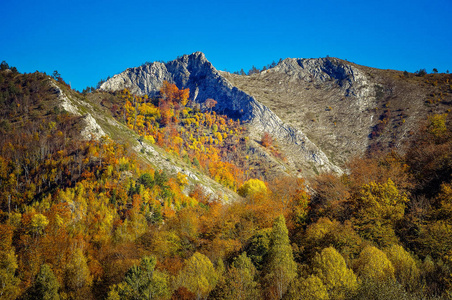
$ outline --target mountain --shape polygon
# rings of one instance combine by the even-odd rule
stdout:
[[[361,155],[370,149],[398,149],[402,151],[421,122],[428,114],[446,112],[452,99],[447,76],[432,74],[427,78],[390,70],[381,70],[357,65],[337,58],[299,59],[286,58],[273,68],[249,76],[233,74],[216,70],[200,51],[166,63],[157,62],[130,69],[114,76],[101,85],[100,90],[117,91],[126,88],[137,94],[155,96],[165,80],[173,83],[182,88],[189,88],[191,101],[202,104],[209,98],[214,98],[218,103],[214,110],[233,118],[239,118],[249,126],[251,139],[258,142],[265,131],[275,138],[287,157],[287,164],[281,167],[285,172],[292,173],[299,169],[305,175],[321,172],[331,172],[342,173],[346,163],[350,158]]]
[[[154,63],[127,70],[104,83],[100,89],[81,93],[74,90],[57,74],[51,77],[43,73],[22,74],[2,61],[0,68],[0,299],[62,298],[67,299],[123,299],[152,297],[162,299],[228,299],[242,297],[251,299],[342,298],[364,299],[377,295],[392,295],[401,299],[437,299],[451,295],[452,211],[452,154],[451,75],[402,72],[369,68],[334,58],[283,60],[272,68],[249,76],[217,71],[202,53],[197,52],[166,63]],[[338,274],[346,274],[347,280],[333,279]]]

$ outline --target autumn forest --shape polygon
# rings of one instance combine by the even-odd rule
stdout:
[[[72,114],[59,105],[56,85],[65,90],[72,90],[59,75],[54,78],[39,72],[24,75],[3,63],[0,75],[0,299],[440,299],[452,297],[452,124],[449,114],[431,114],[421,123],[406,151],[375,149],[350,161],[343,175],[324,173],[308,178],[272,176],[252,150],[246,124],[216,112],[214,95],[201,105],[189,100],[189,91],[165,81],[157,97],[134,95],[127,89],[111,93],[96,91],[76,93],[80,99],[97,99],[107,115],[139,138],[140,149],[136,152],[127,141],[106,136],[84,139],[79,135],[84,126],[83,117]],[[192,185],[184,172],[171,173],[142,159],[141,154],[149,151],[145,144],[155,147],[237,194],[237,200],[220,193],[211,194],[200,184]],[[265,132],[259,142],[267,154],[283,162],[286,158],[271,135]]]

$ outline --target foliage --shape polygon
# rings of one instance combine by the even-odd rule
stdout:
[[[121,299],[167,299],[169,296],[168,276],[166,274],[155,269],[157,262],[156,258],[152,256],[145,256],[140,259],[140,264],[132,266],[127,272],[123,282],[117,285],[110,291],[109,298],[111,299],[118,297]]]
[[[243,197],[251,197],[256,195],[257,194],[263,194],[267,193],[267,188],[264,182],[258,179],[250,179],[247,181],[239,188],[238,193],[240,195]]]
[[[40,269],[39,273],[37,274],[36,279],[34,285],[31,289],[31,293],[29,294],[31,299],[37,299],[56,300],[60,299],[58,291],[60,287],[59,283],[52,270],[49,265],[43,264]]]
[[[205,299],[213,288],[214,288],[217,282],[218,278],[217,274],[209,258],[199,252],[195,252],[191,258],[187,262],[180,274],[178,279],[179,285],[185,287],[190,291],[196,295],[198,299]]]
[[[200,187],[192,187],[184,174],[169,174],[140,160],[127,144],[115,142],[106,137],[98,140],[85,140],[80,137],[83,121],[62,110],[53,85],[58,84],[67,92],[69,88],[41,73],[19,74],[4,63],[0,74],[0,298],[122,299],[127,298],[193,299],[197,298],[228,299],[282,299],[427,299],[446,297],[452,292],[452,160],[450,114],[433,115],[420,125],[406,154],[393,151],[354,159],[347,165],[349,172],[343,175],[321,174],[307,182],[293,176],[270,178],[258,170],[259,164],[245,155],[251,154],[246,130],[239,121],[216,114],[214,105],[203,107],[204,112],[188,101],[189,90],[180,90],[173,84],[165,83],[157,99],[133,95],[126,90],[116,94],[98,92],[80,97],[100,97],[102,104],[119,120],[138,134],[142,143],[154,143],[172,155],[181,157],[180,162],[197,168],[225,186],[240,192],[247,199],[231,202],[219,195],[213,197]]]
[[[359,276],[367,280],[378,281],[389,281],[394,280],[394,268],[390,260],[389,260],[384,252],[373,246],[368,246],[364,248],[356,262],[356,271]]]
[[[351,269],[347,268],[344,258],[332,247],[329,247],[324,249],[314,257],[313,266],[314,274],[321,279],[332,299],[344,299],[346,295],[356,290],[358,286],[357,278]]]
[[[392,180],[388,179],[386,183],[380,184],[372,182],[363,186],[356,203],[356,214],[355,221],[357,229],[364,238],[377,242],[381,245],[385,245],[397,242],[394,230],[396,223],[402,219],[404,215],[406,204],[409,201],[405,194],[400,193]]]
[[[293,284],[288,292],[288,294],[285,299],[318,300],[325,300],[330,299],[326,288],[321,279],[315,275],[311,275],[306,278],[303,278],[298,280],[294,280],[294,284]]]
[[[285,222],[284,216],[281,215],[276,218],[272,228],[270,239],[271,237],[268,256],[268,260],[266,272],[267,272],[267,278],[266,276],[268,287],[270,288],[269,293],[272,294],[275,299],[281,299],[286,292],[290,284],[297,274],[297,267],[293,257],[292,248],[289,241],[288,232]]]
[[[221,298],[226,299],[239,299],[244,300],[246,299],[251,300],[260,298],[259,284],[255,280],[257,276],[257,271],[250,259],[244,251],[242,254],[235,258],[230,268],[226,274],[224,282],[219,284],[219,289],[221,289]]]
[[[415,260],[410,253],[405,250],[401,245],[392,245],[385,251],[388,258],[391,262],[394,268],[395,277],[399,283],[403,285],[406,289],[410,291],[414,291],[419,288],[420,271],[417,265]]]

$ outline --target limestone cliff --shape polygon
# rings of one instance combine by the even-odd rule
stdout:
[[[284,150],[290,150],[290,156],[288,156],[288,164],[292,170],[301,169],[304,174],[311,174],[312,170],[342,172],[339,167],[331,163],[326,155],[299,130],[292,126],[283,122],[274,112],[251,96],[235,86],[224,77],[224,73],[217,71],[201,52],[197,52],[190,55],[186,55],[165,64],[157,62],[139,67],[128,69],[122,73],[114,76],[101,85],[100,90],[113,91],[127,88],[133,93],[142,95],[147,94],[154,97],[165,80],[174,83],[180,88],[190,88],[190,99],[201,104],[208,98],[213,98],[218,102],[215,108],[216,111],[241,120],[248,123],[252,138],[258,139],[263,132],[268,132],[273,135]],[[289,64],[278,66],[290,68]]]

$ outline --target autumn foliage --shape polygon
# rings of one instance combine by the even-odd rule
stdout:
[[[451,141],[450,120],[447,115],[433,116],[428,119],[406,154],[386,153],[356,159],[349,163],[349,172],[343,175],[322,174],[307,181],[291,176],[268,179],[252,177],[247,160],[236,149],[246,148],[246,129],[236,120],[187,106],[188,90],[179,90],[175,85],[165,83],[157,99],[132,95],[126,90],[115,96],[123,102],[114,109],[114,116],[141,136],[143,143],[154,143],[242,195],[240,201],[228,201],[219,195],[212,197],[200,186],[189,187],[186,175],[180,173],[171,175],[140,160],[127,144],[116,142],[107,137],[89,140],[79,138],[80,119],[58,109],[57,95],[49,92],[48,78],[40,73],[24,75],[0,70],[1,137],[0,142],[0,299],[13,299],[264,299],[361,299],[376,296],[406,299],[445,297],[452,292],[452,224]]]

